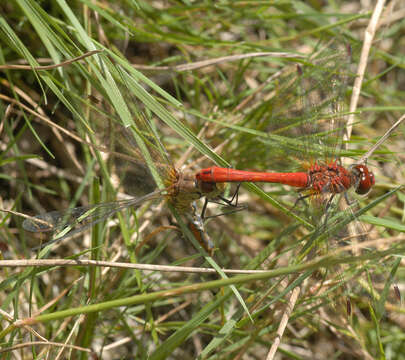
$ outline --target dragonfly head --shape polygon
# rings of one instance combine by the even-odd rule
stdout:
[[[366,165],[360,164],[355,164],[357,165],[353,165],[351,169],[352,173],[355,177],[356,181],[355,186],[355,190],[357,194],[364,195],[368,193],[371,189],[371,187],[375,184],[375,180],[374,175],[368,168]]]

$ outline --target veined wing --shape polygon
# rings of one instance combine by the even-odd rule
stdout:
[[[328,161],[340,154],[343,134],[345,130],[345,106],[346,84],[351,75],[348,71],[350,60],[348,53],[336,43],[328,47],[322,46],[321,50],[317,50],[305,61],[300,61],[300,66],[295,65],[286,67],[280,78],[273,81],[268,88],[264,89],[262,95],[257,103],[255,112],[264,116],[252,116],[243,124],[243,128],[247,128],[250,122],[254,125],[255,132],[246,131],[239,134],[241,139],[232,151],[235,157],[239,159],[239,163],[234,166],[238,168],[249,168],[250,164],[255,164],[255,169],[270,171],[300,171],[306,168],[306,162],[313,162],[317,160]],[[247,147],[256,151],[246,151]],[[262,129],[261,133],[255,130]],[[258,164],[257,159],[262,160]]]
[[[137,128],[133,126],[126,128],[120,124],[114,122],[107,125],[104,122],[93,124],[93,129],[96,134],[101,134],[102,141],[108,150],[109,158],[113,166],[112,170],[117,176],[117,181],[122,187],[125,192],[135,197],[147,194],[155,190],[158,182],[163,187],[167,187],[171,185],[171,178],[174,168],[168,156],[158,138],[151,129],[148,122],[143,114],[139,114],[136,119]],[[143,151],[136,141],[135,137],[144,145]]]
[[[58,211],[53,211],[33,217],[33,218],[24,220],[23,224],[23,228],[28,231],[35,232],[58,232],[55,239],[50,242],[59,241],[82,231],[102,221],[120,211],[129,207],[137,207],[147,201],[156,199],[162,197],[162,191],[159,190],[138,198],[132,198],[125,200],[95,204],[95,205],[84,206]]]

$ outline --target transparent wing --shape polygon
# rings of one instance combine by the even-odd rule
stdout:
[[[174,168],[166,152],[158,139],[157,135],[153,134],[145,118],[141,115],[137,120],[137,129],[131,128],[127,129],[121,126],[115,126],[116,136],[116,148],[119,154],[126,154],[130,157],[126,160],[116,156],[113,156],[116,171],[119,175],[121,184],[127,189],[129,194],[142,195],[151,192],[156,188],[156,178],[151,171],[156,171],[158,177],[165,187],[170,186],[171,175]],[[147,160],[139,148],[134,138],[134,131],[140,136],[147,149]]]
[[[33,218],[24,220],[22,227],[26,230],[33,232],[59,232],[58,240],[69,237],[86,229],[102,221],[120,211],[129,207],[137,207],[147,201],[156,199],[162,196],[162,191],[156,191],[145,196],[138,198],[133,198],[126,200],[102,203],[88,206],[77,207],[72,209],[68,209],[60,211],[53,211],[33,217]]]
[[[127,128],[112,119],[105,121],[101,119],[94,120],[91,125],[100,145],[108,156],[108,162],[112,166],[111,171],[116,174],[118,182],[126,193],[135,196],[142,196],[155,190],[158,184],[167,187],[171,185],[172,176],[174,168],[166,151],[161,143],[158,135],[151,125],[154,119],[148,119],[146,114],[139,111],[133,114],[134,124]]]
[[[240,162],[234,167],[247,168],[253,165],[264,170],[291,171],[301,170],[304,162],[308,162],[312,160],[324,160],[334,158],[339,154],[345,129],[345,96],[349,74],[350,55],[345,49],[329,44],[319,50],[315,50],[306,61],[301,61],[285,68],[282,76],[271,83],[267,92],[262,93],[263,99],[257,102],[256,108],[252,111],[251,118],[242,125],[248,127],[251,121],[256,134],[240,133],[241,141],[236,142],[255,151],[249,151],[240,147]],[[231,151],[239,151],[237,147]],[[260,134],[256,129],[262,129]]]

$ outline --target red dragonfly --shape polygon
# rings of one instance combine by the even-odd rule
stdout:
[[[66,237],[82,231],[107,218],[118,212],[130,207],[137,207],[145,202],[165,197],[182,215],[188,212],[192,213],[191,230],[198,239],[205,238],[203,234],[203,227],[204,213],[201,217],[196,214],[193,202],[203,197],[208,201],[220,197],[225,203],[232,204],[221,196],[223,188],[216,184],[232,182],[257,182],[278,183],[300,188],[309,193],[305,196],[342,193],[353,187],[358,194],[366,194],[374,184],[374,174],[368,170],[367,166],[358,164],[346,169],[334,162],[327,165],[315,163],[307,172],[279,173],[255,172],[217,167],[212,167],[201,170],[195,174],[184,172],[171,168],[167,178],[169,186],[164,190],[158,190],[143,196],[120,201],[102,203],[59,211],[49,212],[24,221],[23,226],[25,230],[35,232],[58,231],[69,228],[76,227],[55,240],[59,241]],[[213,243],[203,243],[206,249],[212,254]],[[165,168],[161,166],[161,170]]]
[[[284,169],[293,168],[292,172],[268,172],[246,171],[214,166],[200,170],[196,175],[197,182],[216,184],[232,182],[236,183],[249,182],[277,183],[297,187],[302,194],[298,200],[310,197],[319,199],[327,197],[326,209],[336,194],[346,194],[351,187],[359,195],[366,195],[376,182],[371,170],[363,163],[356,163],[346,168],[341,164],[346,123],[343,108],[347,76],[348,78],[347,59],[348,55],[341,51],[323,49],[303,67],[299,66],[296,71],[292,71],[280,80],[267,104],[262,106],[267,106],[272,113],[260,126],[269,128],[269,132],[259,138],[241,129],[241,135],[248,144],[250,137],[254,151],[242,153],[249,154],[277,167]],[[238,149],[233,150],[236,158]],[[306,171],[296,171],[297,167]],[[323,201],[317,201],[318,206]]]
[[[294,187],[298,187],[309,193],[308,196],[326,194],[338,194],[346,191],[353,187],[356,193],[363,195],[368,193],[375,182],[373,173],[363,164],[356,164],[347,169],[334,161],[328,164],[318,163],[313,164],[306,172],[289,172],[284,173],[276,172],[272,173],[264,172],[245,171],[214,166],[201,170],[195,175],[199,183],[220,183],[235,182],[239,183],[244,182],[257,182],[278,183]]]
[[[331,216],[333,211],[338,211],[338,204],[334,201],[338,194],[342,194],[349,205],[355,205],[346,195],[351,188],[359,195],[366,195],[375,183],[374,175],[364,162],[359,162],[347,167],[343,167],[342,157],[358,157],[359,152],[344,150],[345,141],[346,121],[343,106],[345,102],[346,81],[349,73],[346,53],[327,49],[319,52],[316,57],[311,59],[297,70],[293,70],[274,85],[272,93],[263,95],[265,101],[257,104],[257,112],[264,115],[260,120],[254,119],[254,130],[247,129],[248,119],[242,128],[232,125],[233,129],[239,130],[240,143],[242,147],[240,154],[241,162],[248,163],[259,160],[263,163],[272,167],[275,172],[244,171],[214,166],[200,170],[196,175],[197,181],[211,184],[251,182],[276,183],[298,188],[301,194],[297,201],[308,197],[314,200],[310,216],[314,223],[314,230],[307,238],[308,242],[302,250],[302,256],[309,255],[308,250],[318,246],[320,240],[332,239],[336,235],[336,239],[342,240],[347,234],[341,231],[348,222],[354,218],[353,207],[335,217]],[[237,160],[239,148],[235,145],[231,150]],[[347,300],[347,314],[351,312],[350,300]],[[256,128],[265,129],[260,132]],[[336,271],[333,276],[341,272]]]
[[[356,164],[347,169],[340,165],[339,160],[325,161],[315,161],[303,172],[270,173],[241,171],[227,168],[213,167],[201,170],[195,173],[177,171],[166,156],[161,156],[162,152],[152,150],[155,167],[165,183],[165,189],[151,192],[146,195],[125,200],[98,204],[59,211],[50,212],[25,221],[22,226],[27,230],[36,232],[51,231],[61,231],[57,241],[85,229],[128,207],[136,207],[147,201],[165,197],[181,213],[189,216],[193,232],[203,238],[202,232],[206,206],[204,205],[201,217],[196,214],[193,202],[204,197],[207,201],[219,198],[229,205],[233,202],[220,197],[223,188],[220,184],[228,182],[261,182],[280,183],[300,188],[305,194],[303,197],[341,194],[353,187],[358,194],[366,194],[374,184],[374,177],[365,164]],[[317,115],[316,119],[303,112],[309,107],[294,108],[294,117],[288,116],[278,122],[289,131],[294,122],[301,123],[302,129],[311,123],[311,135],[318,135],[323,131],[325,137],[317,139],[319,143],[333,150],[325,153],[325,157],[332,157],[342,140],[341,134],[344,129],[343,120],[333,107],[341,100],[339,96],[320,103],[316,110]],[[298,79],[303,83],[314,80],[312,70],[307,78],[304,70],[295,73],[293,82],[286,78],[277,92],[278,98],[295,102],[305,96],[297,93],[298,86],[293,85]],[[127,170],[133,170],[135,175],[132,179],[140,178],[140,173],[147,172],[144,165],[139,165],[140,151],[133,138],[124,132],[124,136],[120,138],[120,143],[125,142],[130,145],[124,147],[129,154],[125,159],[127,163]],[[338,80],[342,75],[337,64],[341,61],[341,56],[332,56],[323,54],[314,62],[324,70],[320,73],[327,75],[337,88]],[[143,135],[152,148],[163,150],[163,148],[153,135]],[[309,97],[316,93],[323,93],[319,82],[304,94]],[[310,148],[308,141],[292,155],[298,158],[297,153],[308,155]],[[287,137],[276,135],[276,146],[282,145]],[[143,122],[141,134],[153,134],[147,128]],[[212,252],[213,244],[204,246]],[[142,183],[151,184],[151,180],[141,180]],[[321,75],[323,83],[325,78]]]
[[[143,139],[150,145],[148,151],[153,161],[153,165],[159,176],[164,182],[165,189],[151,191],[156,187],[152,174],[143,158],[131,131],[120,126],[114,126],[114,130],[118,135],[117,151],[108,151],[116,164],[117,173],[124,175],[120,182],[132,193],[142,195],[123,200],[102,203],[49,212],[27,219],[23,223],[23,229],[32,232],[57,232],[55,238],[40,246],[42,247],[72,236],[85,230],[115,214],[128,208],[136,208],[149,201],[166,199],[179,213],[185,217],[189,228],[196,238],[209,254],[213,254],[214,246],[204,232],[203,225],[203,219],[197,214],[194,202],[203,197],[208,200],[220,197],[223,190],[221,185],[196,181],[195,173],[182,171],[175,169],[160,143],[153,135],[151,131],[147,133],[148,125],[145,119],[142,117],[137,120],[137,125],[142,128]]]

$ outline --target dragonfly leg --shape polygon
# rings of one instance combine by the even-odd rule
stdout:
[[[195,202],[192,205],[193,212],[189,220],[188,226],[190,230],[193,234],[195,238],[203,248],[207,251],[210,256],[214,256],[213,255],[215,248],[213,243],[205,231],[203,221],[202,215],[197,214]],[[206,206],[207,200],[204,205]]]
[[[206,197],[204,201],[204,204],[202,209],[201,212],[200,216],[203,221],[205,218],[205,214],[207,207],[209,201],[207,197]],[[195,205],[193,202],[193,205],[192,205],[194,209],[195,212]]]
[[[332,194],[328,200],[327,200],[325,208],[325,217],[322,226],[326,228],[327,223],[330,212],[330,210],[335,194]]]
[[[238,201],[239,191],[241,184],[242,183],[238,183],[235,191],[231,199],[227,199],[221,196],[218,197],[225,203],[230,206],[234,207],[238,207]],[[233,205],[233,203],[235,199],[235,203]]]
[[[203,220],[211,218],[214,218],[219,216],[226,215],[241,211],[247,208],[247,205],[241,204],[243,205],[239,205],[238,200],[239,188],[240,190],[241,183],[238,183],[236,189],[234,193],[230,199],[228,199],[219,195],[217,198],[221,201],[215,201],[215,199],[206,199],[203,208],[203,212],[202,210],[201,216]],[[233,210],[210,216],[205,216],[205,212],[208,202],[215,203],[221,205],[225,205],[231,208],[233,208]]]
[[[344,191],[344,197],[347,205],[350,206],[354,205],[356,202],[356,200],[354,200],[350,201],[348,196],[346,191],[345,193]]]
[[[332,194],[326,203],[325,209],[325,213],[329,213],[328,212],[331,206],[333,199],[335,195],[336,194]]]
[[[228,211],[213,215],[207,216],[204,219],[204,220],[214,218],[221,216],[227,215],[241,211],[246,210],[248,206],[245,204],[241,204],[243,205],[234,206],[236,205],[230,206],[233,207],[233,210]]]
[[[313,194],[309,194],[305,195],[300,195],[296,200],[294,204],[290,209],[290,211],[291,211],[297,206],[299,202],[303,201],[307,198],[311,197],[312,195]]]
[[[222,202],[228,206],[236,208],[238,208],[238,201],[239,191],[241,184],[242,183],[238,183],[235,191],[231,198],[232,199],[229,199],[225,198],[220,195],[218,197]]]

